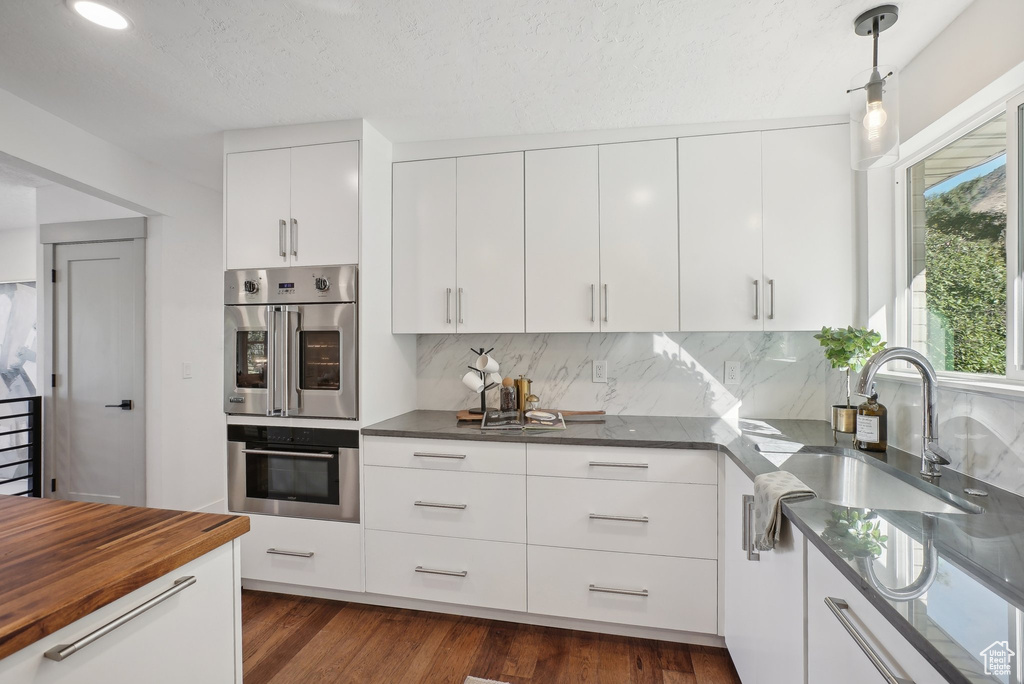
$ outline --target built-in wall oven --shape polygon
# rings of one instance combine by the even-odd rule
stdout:
[[[358,431],[269,425],[228,425],[228,507],[231,512],[264,514],[352,522],[359,522],[359,472]]]
[[[358,419],[357,346],[357,266],[348,265],[328,267],[299,267],[253,270],[236,270],[225,272],[225,412],[231,414]]]

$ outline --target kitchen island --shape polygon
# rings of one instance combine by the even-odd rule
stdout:
[[[194,683],[240,681],[240,590],[237,539],[250,528],[246,517],[99,504],[0,496],[0,681],[37,684],[60,681],[149,682],[190,681]]]

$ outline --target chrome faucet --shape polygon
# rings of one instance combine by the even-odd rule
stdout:
[[[903,360],[909,362],[921,374],[923,386],[923,428],[922,461],[921,474],[930,478],[938,478],[941,474],[939,465],[949,465],[950,461],[948,455],[938,446],[938,420],[937,416],[938,394],[938,380],[934,369],[926,357],[917,351],[906,347],[891,347],[878,352],[868,360],[862,372],[858,386],[857,393],[865,396],[869,394],[874,377],[883,365],[894,360]]]

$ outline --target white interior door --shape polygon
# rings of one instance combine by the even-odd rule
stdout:
[[[291,260],[292,265],[357,264],[359,254],[359,142],[353,141],[296,147],[291,149],[291,207],[289,228]]]
[[[54,250],[55,283],[53,287],[54,349],[53,367],[56,377],[50,422],[53,427],[52,451],[46,457],[53,460],[50,472],[56,482],[50,496],[74,500],[133,505],[145,504],[144,381],[144,240],[58,244]]]

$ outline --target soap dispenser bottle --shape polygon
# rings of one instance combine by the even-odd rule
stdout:
[[[858,407],[856,426],[856,437],[857,447],[862,450],[878,452],[884,452],[887,448],[887,408],[877,401],[878,395],[873,392],[867,400]]]

